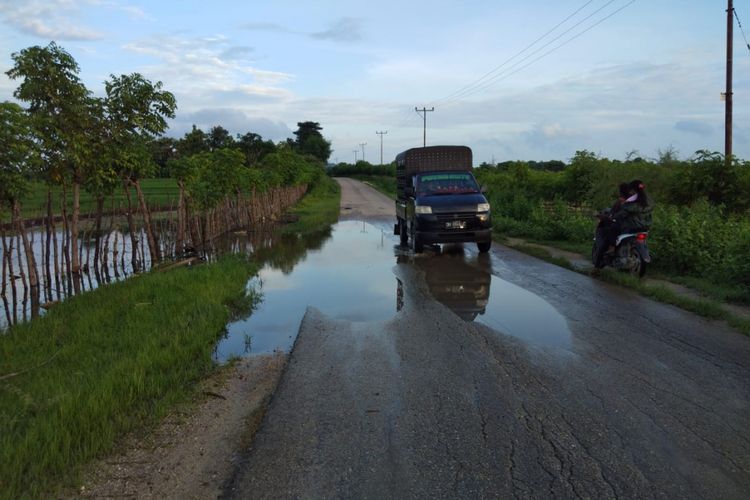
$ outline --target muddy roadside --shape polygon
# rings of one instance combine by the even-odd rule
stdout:
[[[231,474],[241,453],[250,443],[262,420],[268,404],[286,365],[287,355],[280,353],[272,355],[243,358],[232,365],[219,371],[203,382],[193,401],[174,411],[153,431],[145,435],[131,435],[122,443],[119,453],[93,463],[83,475],[83,481],[76,491],[68,491],[65,497],[108,498],[216,498],[221,492],[221,487]]]

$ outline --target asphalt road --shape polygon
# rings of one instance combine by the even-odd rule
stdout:
[[[749,498],[750,487],[750,339],[725,326],[499,246],[485,260],[470,245],[450,256],[427,252],[417,257],[396,249],[401,309],[390,322],[354,323],[331,319],[311,307],[305,316],[286,371],[261,428],[225,491],[228,497],[251,498]],[[460,318],[466,311],[440,295],[435,279],[457,270],[469,274],[480,268],[492,273],[492,300],[474,322]],[[479,321],[496,310],[503,312],[487,325]],[[347,185],[366,190],[362,185],[344,182],[344,201],[350,195]],[[368,208],[359,207],[361,217],[368,217]],[[391,220],[378,222],[386,230]]]

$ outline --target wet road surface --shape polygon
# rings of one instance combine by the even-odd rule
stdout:
[[[224,491],[229,497],[497,498],[746,498],[750,487],[750,339],[729,328],[496,245],[489,256],[478,256],[472,245],[450,247],[416,256],[399,248],[395,237],[388,234],[390,220],[372,220],[390,240],[394,302],[393,317],[351,322],[321,308],[309,307],[303,317],[287,369],[256,439]]]

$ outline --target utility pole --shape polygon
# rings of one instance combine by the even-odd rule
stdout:
[[[423,147],[426,147],[426,113],[428,112],[432,112],[434,111],[434,107],[430,108],[429,110],[425,107],[420,110],[419,108],[415,107],[415,111],[423,117]]]
[[[732,158],[732,90],[733,42],[733,26],[734,22],[733,17],[734,13],[733,0],[728,0],[727,15],[727,44],[726,67],[726,82],[725,105],[725,161],[728,168],[731,164]]]
[[[356,167],[357,159],[357,155],[359,151],[356,149],[354,150],[353,150],[355,157],[354,163]]]
[[[366,143],[359,143],[360,146],[362,150],[362,161],[365,161],[365,151],[364,146],[368,144]]]
[[[376,131],[376,134],[380,136],[380,164],[382,167],[383,163],[383,135],[387,134],[389,132],[387,131]]]

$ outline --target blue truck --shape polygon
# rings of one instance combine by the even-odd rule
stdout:
[[[465,146],[433,146],[420,148],[413,148],[396,155],[397,197],[395,201],[396,215],[394,234],[399,235],[401,244],[410,246],[415,253],[421,253],[425,244],[476,242],[480,252],[484,253],[490,250],[492,229],[489,203],[472,173],[472,150]]]

